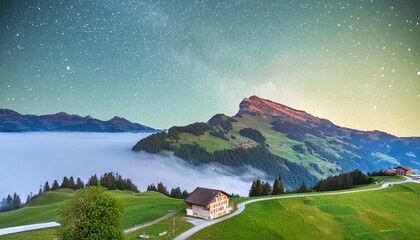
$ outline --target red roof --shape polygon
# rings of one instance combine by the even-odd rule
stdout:
[[[219,193],[222,193],[228,196],[230,196],[231,195],[221,190],[212,189],[197,187],[190,195],[185,201],[187,203],[193,204],[201,206],[208,206]]]
[[[407,167],[399,166],[394,168],[395,169],[401,168],[404,169],[406,171],[412,171],[412,169]]]

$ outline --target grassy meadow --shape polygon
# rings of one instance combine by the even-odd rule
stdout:
[[[135,193],[116,190],[115,191],[108,191],[113,195],[121,198],[125,206],[125,212],[122,219],[121,224],[124,229],[152,221],[161,217],[172,211],[179,211],[183,210],[185,206],[183,200],[170,198],[156,192]],[[30,202],[30,205],[15,211],[0,213],[0,228],[54,221],[59,221],[58,211],[65,201],[73,196],[73,190],[65,189],[58,189],[60,190],[51,191],[44,193]],[[28,233],[24,233],[0,236],[0,240],[13,238],[14,239],[25,239],[25,234],[32,235],[31,239],[41,239],[51,234],[51,231],[55,233],[55,230],[47,229],[49,230],[32,231]]]
[[[247,205],[246,210],[241,214],[225,221],[209,227],[193,235],[190,239],[364,239],[419,239],[420,232],[420,184],[411,183],[396,185],[383,190],[340,195],[304,197],[288,199],[268,200]]]
[[[179,217],[185,216],[184,212],[179,213],[173,217],[166,219],[163,221],[156,224],[139,230],[130,234],[128,234],[126,239],[130,240],[131,239],[139,239],[139,234],[146,234],[150,236],[151,239],[156,237],[160,240],[168,240],[172,239],[177,236],[194,226],[194,225]],[[159,233],[165,232],[163,231],[167,231],[167,234],[159,238]],[[174,234],[172,233],[175,229]]]

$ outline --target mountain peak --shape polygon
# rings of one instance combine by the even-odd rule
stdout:
[[[304,111],[294,109],[282,104],[274,102],[270,100],[264,99],[254,95],[248,98],[244,98],[242,102],[240,103],[239,108],[240,108],[237,115],[242,115],[240,114],[246,113],[254,115],[260,115],[265,117],[269,116],[274,117],[289,117],[301,121],[306,121],[309,119],[314,119],[314,117]]]
[[[108,121],[108,122],[117,123],[130,123],[129,121],[124,118],[116,116],[113,117],[113,118]]]

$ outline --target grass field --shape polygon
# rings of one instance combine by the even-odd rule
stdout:
[[[340,195],[304,197],[299,198],[271,200],[249,204],[243,213],[235,217],[209,227],[193,235],[190,239],[419,239],[420,231],[420,184],[411,183],[400,185],[395,185],[387,189],[376,191]]]
[[[51,240],[56,239],[56,235],[57,229],[55,228],[51,228],[47,229],[39,230],[24,232],[19,233],[0,236],[0,240]]]
[[[73,196],[73,191],[68,189],[58,189],[60,190],[50,191],[41,195],[33,200],[28,206],[15,211],[0,213],[0,228],[39,223],[53,221],[58,221],[58,209],[62,206],[65,201]]]
[[[138,239],[140,234],[144,234],[148,235],[152,238],[156,237],[161,233],[165,231],[167,231],[168,234],[158,238],[160,240],[167,240],[172,239],[182,233],[194,226],[194,225],[182,219],[181,217],[185,215],[184,213],[180,213],[175,216],[167,219],[154,225],[141,229],[140,230],[135,232],[128,235],[127,234],[127,239]],[[175,230],[173,235],[172,230]]]
[[[177,199],[169,198],[159,193],[155,192],[136,193],[120,191],[110,191],[110,193],[122,199],[125,206],[125,212],[122,219],[121,224],[124,229],[148,222],[156,219],[166,214],[170,211],[179,211],[184,209],[184,205],[183,200]],[[52,191],[45,193],[33,200],[30,205],[19,210],[2,213],[0,213],[0,228],[53,221],[59,221],[58,212],[59,208],[63,205],[65,201],[73,196],[73,190],[61,189],[60,190]],[[46,231],[45,234],[49,234],[49,231],[44,230],[40,231],[34,231],[34,233],[42,232]],[[3,236],[0,239],[8,239]]]

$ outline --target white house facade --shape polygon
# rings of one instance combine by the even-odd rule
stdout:
[[[199,187],[195,189],[185,201],[187,205],[186,209],[187,215],[200,218],[209,219],[213,219],[224,215],[232,211],[232,207],[229,203],[229,194],[221,190],[211,189]]]

